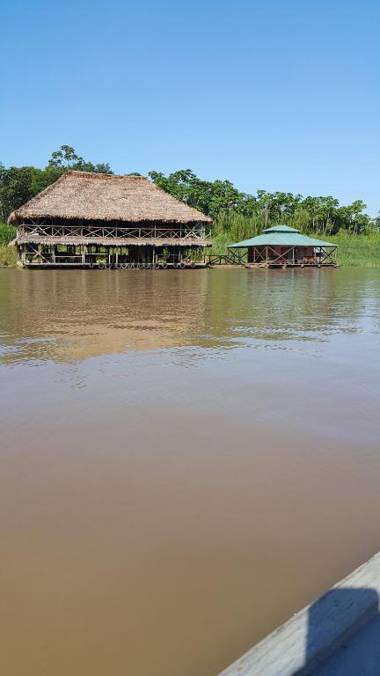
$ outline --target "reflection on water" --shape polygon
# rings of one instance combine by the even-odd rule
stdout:
[[[252,345],[263,341],[273,347],[284,347],[286,341],[324,340],[330,333],[361,331],[363,321],[371,318],[367,305],[373,303],[375,318],[379,300],[378,279],[370,274],[343,271],[265,271],[227,270],[156,273],[149,272],[71,271],[4,271],[0,272],[0,322],[2,358],[4,362],[35,359],[74,360],[98,355],[122,353],[131,350],[147,350],[191,345],[220,348],[240,344]]]
[[[0,270],[0,559],[1,563],[0,674],[27,676],[80,674],[84,676],[213,676],[255,642],[380,547],[378,520],[380,509],[380,462],[378,413],[380,405],[379,321],[380,317],[380,274],[376,271],[261,271],[233,270],[149,272]]]

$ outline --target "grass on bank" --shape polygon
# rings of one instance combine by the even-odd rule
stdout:
[[[4,245],[0,245],[0,267],[16,267],[17,263],[17,254],[16,247],[12,246]]]
[[[375,231],[367,234],[353,235],[343,232],[337,235],[325,237],[330,241],[336,243],[338,247],[338,264],[345,267],[355,267],[380,268],[380,232]],[[15,227],[4,223],[0,223],[0,266],[15,267],[17,262],[17,256],[15,247],[9,247],[8,244],[16,237],[16,231]],[[213,242],[212,253],[219,254],[226,253],[228,245],[239,239],[230,231],[218,231],[213,238]],[[255,232],[251,234],[243,232],[245,237],[254,236]]]
[[[0,223],[0,267],[15,267],[17,263],[17,254],[15,246],[8,246],[9,243],[14,239],[16,235],[16,231],[15,227],[4,223]]]
[[[353,267],[380,268],[380,232],[371,232],[373,233],[358,235],[350,235],[346,233],[341,233],[335,236],[331,236],[326,239],[338,245],[337,254],[338,264],[344,267],[355,266]]]

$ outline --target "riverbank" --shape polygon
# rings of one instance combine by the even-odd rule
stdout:
[[[375,232],[365,235],[351,235],[344,233],[337,235],[327,237],[328,240],[337,244],[338,248],[338,265],[347,267],[380,268],[380,232]],[[16,237],[16,229],[12,226],[0,223],[0,267],[15,267],[17,263],[17,257],[15,248],[8,246],[9,242]],[[228,233],[217,234],[213,239],[212,253],[219,254],[223,254],[227,252],[227,246],[231,243],[231,239]]]

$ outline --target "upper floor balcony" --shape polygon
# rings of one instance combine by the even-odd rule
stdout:
[[[31,236],[36,237],[44,237],[69,238],[76,237],[92,239],[145,239],[166,240],[171,239],[204,241],[210,237],[209,227],[204,224],[176,224],[171,225],[161,223],[153,224],[124,224],[120,225],[116,223],[88,223],[72,224],[31,222],[19,224],[16,229],[18,238]]]

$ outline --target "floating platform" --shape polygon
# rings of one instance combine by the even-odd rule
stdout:
[[[296,268],[336,268],[338,264],[334,263],[284,263],[275,263],[267,262],[265,263],[245,263],[243,267],[250,269],[271,269],[275,268],[279,269]]]
[[[40,269],[53,268],[66,268],[89,269],[95,269],[130,270],[185,270],[204,269],[209,267],[208,263],[199,262],[195,262],[192,264],[174,264],[169,262],[164,264],[138,263],[121,263],[117,265],[102,264],[83,262],[60,262],[56,260],[55,262],[28,261],[23,264],[23,267],[28,268],[36,268]]]

